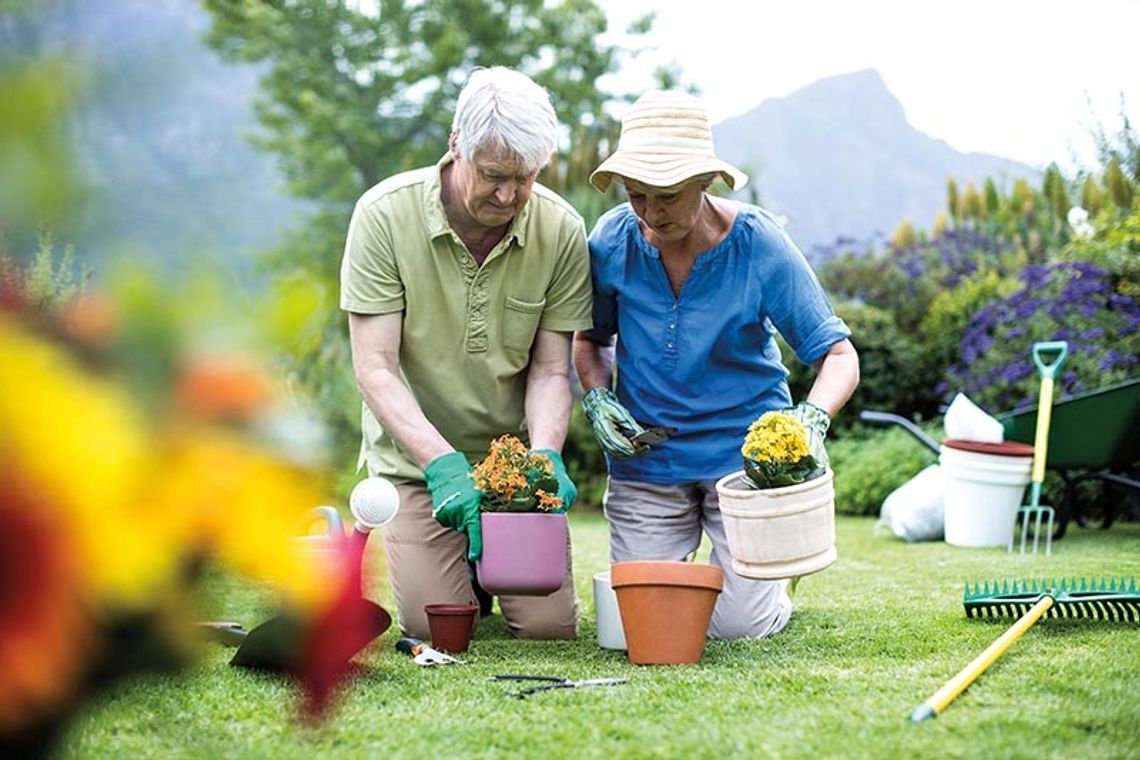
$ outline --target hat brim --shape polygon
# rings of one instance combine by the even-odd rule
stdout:
[[[747,184],[748,176],[733,166],[715,157],[669,156],[660,154],[646,155],[623,153],[620,149],[599,165],[590,176],[590,182],[601,192],[606,192],[617,176],[633,180],[652,187],[668,188],[678,185],[696,176],[712,172],[718,173],[732,191],[739,190]]]

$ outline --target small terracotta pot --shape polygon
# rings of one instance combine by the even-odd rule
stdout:
[[[453,653],[459,653],[467,650],[475,624],[476,615],[479,609],[478,605],[452,604],[427,604],[423,607],[427,618],[432,647],[438,650]]]
[[[565,580],[567,547],[569,532],[566,514],[498,512],[484,512],[480,515],[483,541],[483,552],[476,566],[477,579],[482,588],[494,595],[521,595],[546,596],[561,588]]]
[[[699,662],[715,604],[723,585],[723,570],[713,565],[673,561],[635,561],[612,564],[611,569],[611,582],[617,597],[630,662],[634,664],[690,664]]]

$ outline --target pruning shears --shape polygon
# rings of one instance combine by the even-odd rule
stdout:
[[[405,637],[398,640],[395,645],[396,651],[411,655],[415,664],[425,666],[444,664],[459,664],[459,660],[445,653],[441,652],[414,638]]]
[[[619,427],[619,431],[628,438],[635,447],[644,445],[651,446],[661,443],[669,438],[677,432],[677,428],[673,426],[654,426],[646,428],[641,433],[634,433],[633,428]]]
[[[491,681],[529,681],[540,682],[536,685],[530,686],[513,693],[512,696],[521,699],[536,693],[552,689],[618,685],[626,682],[626,678],[602,678],[578,680],[572,680],[564,677],[533,675],[499,674],[491,677]]]

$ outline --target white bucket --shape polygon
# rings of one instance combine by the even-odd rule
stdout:
[[[593,583],[597,629],[597,638],[599,646],[606,649],[624,650],[628,649],[625,636],[616,594],[611,585],[611,575],[609,571],[597,573],[593,577]]]
[[[966,547],[1007,547],[1012,540],[1018,510],[1023,502],[1023,493],[1031,478],[1032,456],[1008,456],[968,451],[943,445],[940,454],[940,463],[945,485],[945,541],[949,544]]]

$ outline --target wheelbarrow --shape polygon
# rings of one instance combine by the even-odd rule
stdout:
[[[1074,395],[1054,403],[1049,438],[1047,467],[1060,475],[1065,485],[1063,499],[1057,509],[1055,539],[1063,536],[1069,521],[1073,519],[1083,526],[1091,518],[1078,512],[1075,498],[1075,487],[1083,481],[1098,480],[1115,484],[1140,493],[1140,376],[1110,386]],[[1002,423],[1006,440],[1033,443],[1037,408],[1034,404],[1016,411],[995,415]],[[1106,499],[1103,508],[1103,527],[1108,528],[1119,514],[1119,501]]]
[[[1113,385],[1071,396],[1053,403],[1051,424],[1049,434],[1047,467],[1060,475],[1065,485],[1064,495],[1057,511],[1053,538],[1062,538],[1071,519],[1085,526],[1091,517],[1076,512],[1075,489],[1080,482],[1100,479],[1140,493],[1140,376]],[[1002,424],[1006,440],[1032,444],[1034,440],[1038,406],[1032,405],[1013,412],[999,413],[996,417]],[[898,424],[935,454],[939,453],[940,445],[913,422],[901,416],[878,411],[865,410],[859,415],[865,422]],[[1118,501],[1106,500],[1102,527],[1109,528],[1120,512]]]

